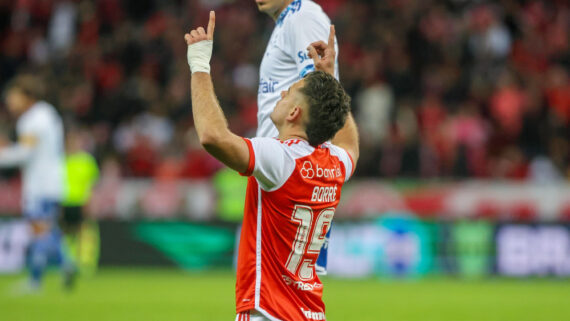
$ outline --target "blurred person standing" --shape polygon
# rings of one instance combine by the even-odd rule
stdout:
[[[255,0],[258,10],[269,15],[276,23],[260,65],[260,71],[258,95],[258,111],[257,115],[258,121],[257,137],[278,137],[277,127],[272,123],[270,116],[281,97],[281,92],[286,91],[296,82],[303,78],[309,73],[316,70],[313,61],[308,53],[308,47],[313,42],[328,38],[331,22],[320,6],[311,0]],[[318,273],[326,274],[327,255],[329,232],[316,265]],[[337,55],[335,61],[335,78],[339,79]],[[338,46],[335,37],[335,51],[338,53]]]
[[[18,75],[8,84],[6,92],[6,103],[9,111],[18,118],[16,128],[19,142],[0,149],[0,167],[21,167],[23,179],[22,194],[22,205],[23,215],[30,223],[32,229],[33,237],[29,250],[30,258],[30,281],[28,290],[32,291],[39,290],[44,273],[49,261],[54,260],[60,262],[64,272],[64,284],[69,286],[74,274],[74,266],[64,257],[61,245],[61,233],[57,225],[63,193],[64,173],[63,167],[64,155],[64,133],[61,119],[56,110],[52,105],[42,100],[45,95],[45,86],[40,78],[30,75]]]
[[[228,168],[222,168],[213,176],[213,184],[217,194],[217,212],[219,218],[225,221],[231,221],[238,222],[243,219],[243,211],[245,202],[247,179],[232,170]]]
[[[91,198],[93,187],[99,179],[99,169],[96,161],[94,157],[84,149],[84,132],[80,130],[70,130],[66,138],[66,149],[65,168],[66,172],[65,189],[65,194],[63,200],[63,213],[62,226],[63,230],[66,235],[65,240],[68,257],[72,260],[79,269],[82,274],[93,274],[97,267],[99,248],[99,236],[97,223],[93,221],[85,221],[85,209],[87,204]]]

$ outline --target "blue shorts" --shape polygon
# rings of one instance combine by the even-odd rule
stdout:
[[[326,275],[327,273],[328,251],[328,246],[332,228],[327,232],[326,236],[325,241],[322,247],[319,255],[316,262],[315,267],[317,274],[322,275]]]
[[[61,211],[60,200],[42,199],[37,199],[35,200],[28,200],[24,201],[23,210],[23,215],[26,219],[35,221],[39,220],[46,221],[51,221],[53,222],[57,220]]]

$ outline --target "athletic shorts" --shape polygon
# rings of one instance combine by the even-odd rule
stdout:
[[[254,310],[249,310],[251,311],[242,312],[238,314],[237,315],[235,321],[272,321],[258,312]]]

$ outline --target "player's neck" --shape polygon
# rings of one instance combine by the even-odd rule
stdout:
[[[283,6],[272,15],[271,15],[274,21],[277,21],[282,12],[293,2],[293,0],[289,0],[285,2]]]
[[[294,128],[290,128],[290,130],[285,130],[281,132],[280,131],[279,137],[278,135],[279,140],[284,141],[291,139],[301,139],[307,141],[308,141],[308,137],[305,132],[301,131],[302,130],[297,130]]]
[[[35,106],[37,102],[36,100],[30,100],[26,105],[25,110],[24,108],[24,112],[25,112],[33,108],[34,104]]]
[[[28,100],[30,101],[26,102],[25,106],[18,111],[17,114],[18,117],[21,116],[30,110],[37,102],[38,101],[32,100]]]

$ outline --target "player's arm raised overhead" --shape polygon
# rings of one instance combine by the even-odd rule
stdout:
[[[351,113],[349,113],[345,124],[343,128],[339,130],[331,141],[333,144],[338,146],[346,150],[352,158],[355,167],[359,157],[359,140],[357,127],[355,122]]]
[[[200,27],[186,34],[184,38],[188,46],[187,56],[191,71],[191,90],[192,108],[196,131],[201,143],[207,151],[227,166],[241,173],[247,172],[249,160],[249,150],[246,142],[240,137],[234,134],[229,130],[227,121],[216,97],[210,75],[210,62],[215,24],[215,13],[211,10],[207,31]]]
[[[316,70],[324,71],[334,76],[335,68],[335,61],[336,53],[334,45],[335,33],[334,25],[331,25],[329,34],[328,43],[321,41],[314,42],[307,48],[309,52],[309,57],[313,59]],[[346,150],[350,154],[355,166],[359,157],[359,140],[357,127],[355,122],[351,113],[350,112],[343,128],[339,130],[332,140],[332,143]]]

